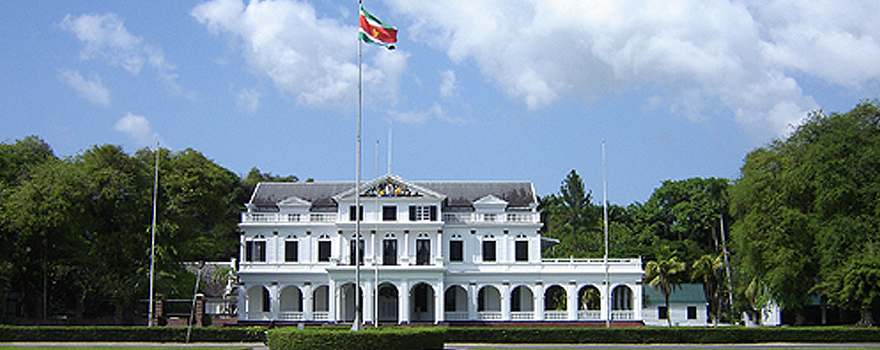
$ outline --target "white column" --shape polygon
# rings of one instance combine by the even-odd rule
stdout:
[[[436,287],[435,296],[435,306],[436,304],[435,313],[435,324],[444,321],[445,317],[445,285],[442,279],[438,283]]]
[[[238,293],[237,308],[238,320],[247,320],[246,306],[247,300],[247,293],[246,284],[241,284],[243,285],[238,286]]]
[[[511,320],[510,290],[510,286],[508,282],[504,282],[499,289],[500,291],[500,297],[502,320],[507,321]]]
[[[328,316],[330,322],[336,322],[338,318],[337,315],[337,289],[335,280],[330,279],[328,287]]]
[[[436,256],[435,260],[436,264],[434,265],[444,265],[443,250],[443,239],[442,230],[438,230],[436,248]]]
[[[410,294],[408,282],[405,280],[401,281],[399,294],[398,319],[401,324],[409,323],[410,309]]]
[[[304,320],[310,321],[314,319],[313,314],[313,292],[311,284],[306,284],[301,288],[302,293],[303,303],[303,316]]]
[[[374,309],[373,305],[374,297],[373,299],[374,290],[373,283],[368,281],[362,281],[363,301],[362,305],[363,309],[363,322],[371,321],[375,324],[374,313],[373,314]]]
[[[535,304],[534,308],[535,312],[535,320],[539,321],[544,320],[544,303],[545,291],[543,283],[538,282],[535,286],[534,291],[535,289]]]
[[[270,299],[270,320],[276,320],[279,318],[280,302],[280,291],[279,286],[277,282],[272,282],[268,288]]]
[[[470,320],[478,320],[478,292],[476,283],[472,282],[468,286],[468,311]]]
[[[567,290],[567,304],[568,320],[577,320],[577,313],[578,309],[577,296],[578,292],[577,289],[577,285],[574,283],[569,283]]]

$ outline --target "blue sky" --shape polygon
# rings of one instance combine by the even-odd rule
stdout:
[[[602,197],[602,139],[607,144],[608,201],[621,205],[646,201],[660,182],[698,176],[736,178],[746,153],[789,131],[812,110],[847,111],[864,99],[880,98],[880,23],[873,18],[880,10],[877,1],[641,1],[515,0],[439,1],[372,0],[365,3],[370,12],[400,30],[398,50],[363,45],[364,106],[363,179],[376,176],[376,143],[379,139],[379,173],[386,173],[389,129],[392,135],[391,171],[409,180],[532,180],[539,195],[555,193],[569,170],[577,169],[598,202]],[[121,144],[128,153],[157,143],[177,151],[191,147],[240,175],[257,166],[262,171],[326,181],[351,181],[355,175],[357,100],[357,2],[320,1],[67,1],[9,2],[0,20],[0,138],[4,143],[35,134],[47,141],[59,156],[71,156],[95,144]]]

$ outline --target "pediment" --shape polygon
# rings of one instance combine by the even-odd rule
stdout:
[[[312,204],[309,202],[295,196],[292,196],[284,199],[276,204],[280,207],[310,207]]]
[[[444,199],[444,195],[406,181],[399,177],[394,175],[386,175],[364,184],[360,188],[360,196],[372,198],[380,197],[393,198],[429,198]],[[353,188],[334,197],[337,201],[348,198],[352,198],[356,189]]]
[[[509,203],[495,196],[490,194],[483,197],[474,202],[473,205],[476,209],[481,210],[502,210],[506,208]]]

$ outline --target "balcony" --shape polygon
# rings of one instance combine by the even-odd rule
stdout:
[[[306,214],[296,213],[242,213],[242,223],[334,223],[337,219],[337,213],[310,213]]]
[[[539,217],[538,213],[502,213],[498,214],[492,213],[444,213],[442,217],[444,222],[448,224],[452,223],[453,224],[458,223],[462,224],[467,223],[535,223],[539,222]]]

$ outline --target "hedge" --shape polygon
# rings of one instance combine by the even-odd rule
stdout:
[[[502,327],[504,328],[474,327],[472,328],[449,328],[446,335],[446,341],[452,343],[558,343],[562,344],[573,343],[620,343],[627,344],[680,343],[702,344],[715,343],[755,343],[778,342],[839,343],[866,342],[880,342],[880,328],[830,327],[787,327],[769,328],[721,327],[717,328],[691,327],[682,327],[610,328],[583,328],[561,327],[525,328]]]
[[[71,342],[184,342],[186,338],[187,327],[137,327],[125,326],[0,326],[0,341],[11,342],[46,341]],[[265,327],[193,327],[190,337],[190,342],[265,342]]]
[[[272,350],[362,350],[371,349],[394,350],[412,350],[443,349],[445,336],[447,329],[442,327],[398,327],[366,328],[357,332],[353,332],[347,329],[334,329],[308,328],[301,330],[293,327],[270,329],[267,334],[267,343]]]

